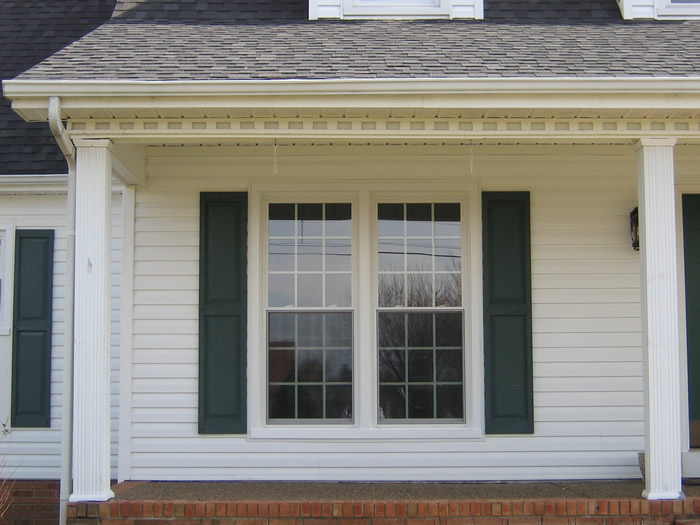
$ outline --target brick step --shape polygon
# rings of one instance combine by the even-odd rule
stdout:
[[[665,524],[700,525],[700,497],[676,501],[649,501],[642,499],[571,499],[473,500],[329,501],[182,501],[160,500],[113,500],[103,503],[70,504],[68,511],[69,523],[76,525],[183,525],[187,524],[216,525],[571,525],[579,524],[600,525],[650,525]]]

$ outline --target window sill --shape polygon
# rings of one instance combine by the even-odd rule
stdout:
[[[404,425],[380,426],[369,428],[360,428],[353,426],[326,425],[290,426],[279,425],[281,426],[268,426],[249,429],[248,440],[290,440],[317,441],[423,441],[485,440],[483,431],[479,428],[460,426],[435,425],[428,428],[424,426],[420,427]]]

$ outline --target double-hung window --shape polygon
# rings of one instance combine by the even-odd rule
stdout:
[[[263,388],[254,387],[251,437],[320,438],[458,438],[482,436],[480,407],[483,402],[480,354],[473,351],[481,339],[477,320],[481,314],[472,291],[481,279],[470,269],[478,267],[473,259],[478,238],[469,228],[479,226],[472,193],[387,192],[384,185],[376,191],[324,193],[325,199],[302,193],[254,193],[259,212],[260,252],[260,322],[253,331],[260,334],[262,354],[248,352],[254,367],[248,370],[261,380]]]

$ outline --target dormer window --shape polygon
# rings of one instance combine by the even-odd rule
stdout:
[[[617,0],[619,6],[623,16],[626,19],[659,19],[663,20],[674,19],[700,19],[700,0]]]
[[[309,19],[429,19],[433,18],[442,19],[483,19],[483,0],[309,0]]]

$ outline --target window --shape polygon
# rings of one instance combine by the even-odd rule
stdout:
[[[700,18],[700,0],[656,0],[656,9],[658,18]]]
[[[268,372],[268,421],[273,422],[302,422],[307,421],[352,422],[353,331],[352,300],[352,236],[351,203],[270,203],[268,218],[268,312],[267,316]]]
[[[368,19],[395,18],[418,19],[422,18],[463,19],[483,19],[483,0],[461,0],[457,2],[445,0],[309,0],[309,19]]]
[[[251,334],[260,334],[249,341],[249,377],[261,378],[249,387],[249,434],[250,438],[318,439],[458,439],[482,437],[483,375],[480,352],[472,352],[481,339],[481,304],[471,291],[480,286],[481,275],[477,263],[479,237],[469,230],[480,227],[476,191],[445,191],[426,196],[424,185],[404,185],[405,192],[390,191],[391,184],[364,184],[362,189],[304,193],[305,185],[291,187],[287,195],[276,185],[272,194],[259,189],[252,194],[253,215],[260,220],[251,222],[250,240],[261,239],[249,252],[249,268],[261,268],[260,279],[250,281],[251,297],[261,297],[259,314],[252,319]]]
[[[459,203],[379,203],[378,208],[378,308],[377,323],[379,385],[379,420],[385,422],[399,422],[403,420],[442,421],[464,421],[463,354],[462,268],[461,211]]]

